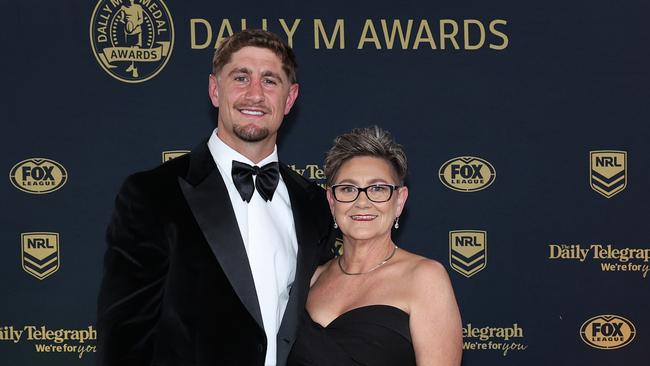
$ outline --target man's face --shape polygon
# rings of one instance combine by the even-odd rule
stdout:
[[[291,84],[282,67],[282,63],[279,57],[269,49],[255,47],[245,47],[231,55],[231,60],[215,75],[210,75],[209,86],[209,92],[211,100],[214,106],[219,108],[218,116],[219,136],[225,143],[236,149],[243,144],[261,142],[267,142],[275,144],[278,130],[285,115],[289,113],[298,95],[298,84]]]

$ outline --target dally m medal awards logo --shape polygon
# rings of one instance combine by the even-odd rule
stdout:
[[[26,272],[40,280],[42,280],[54,273],[59,269],[60,262],[59,247],[59,234],[52,232],[30,232],[21,234],[21,247],[22,267]]]
[[[22,161],[13,166],[10,172],[9,177],[12,184],[18,189],[24,192],[34,194],[45,194],[53,192],[61,188],[67,182],[68,174],[65,168],[59,163],[53,160],[45,158],[30,158]]]
[[[607,198],[610,198],[625,189],[627,182],[627,154],[625,151],[603,150],[590,152],[590,185],[592,189]]]
[[[636,334],[636,329],[632,322],[625,318],[617,315],[600,315],[590,318],[581,326],[580,335],[583,341],[590,346],[595,348],[607,350],[622,348],[632,342]]]
[[[484,269],[487,263],[487,231],[465,230],[449,231],[449,247],[450,251],[449,255],[451,268],[464,276],[469,278]]]
[[[450,189],[462,192],[473,192],[483,190],[492,184],[495,180],[496,176],[496,172],[493,166],[487,161],[478,157],[468,156],[461,156],[449,160],[443,164],[439,170],[439,178],[444,185]]]
[[[104,70],[113,77],[121,81],[129,83],[138,83],[146,81],[154,77],[165,67],[171,55],[174,43],[174,30],[172,18],[168,9],[162,0],[99,0],[92,14],[89,31],[91,46],[96,59]]]

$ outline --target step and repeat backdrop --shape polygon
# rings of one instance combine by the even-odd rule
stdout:
[[[408,152],[410,198],[395,239],[399,246],[443,263],[452,279],[463,320],[463,365],[648,365],[650,340],[650,211],[650,29],[647,22],[650,6],[646,1],[415,1],[331,1],[312,4],[286,1],[237,1],[109,0],[27,2],[2,0],[1,117],[2,221],[0,256],[0,363],[4,365],[94,365],[96,348],[95,309],[105,247],[105,232],[118,188],[128,173],[149,169],[189,151],[209,135],[217,122],[207,93],[212,54],[222,38],[245,28],[264,28],[280,35],[297,51],[301,89],[297,105],[281,127],[280,158],[305,177],[324,185],[323,158],[335,136],[352,128],[377,124],[391,132]],[[129,19],[140,19],[141,33],[129,31]]]

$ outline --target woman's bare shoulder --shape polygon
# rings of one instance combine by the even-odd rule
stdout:
[[[441,263],[433,259],[428,258],[404,250],[403,257],[404,266],[403,273],[404,284],[409,287],[410,299],[411,307],[420,304],[424,305],[432,301],[439,301],[441,297],[454,296],[449,277],[446,269]]]
[[[405,263],[405,270],[412,279],[417,282],[423,281],[428,283],[432,280],[439,280],[441,281],[448,280],[447,272],[444,266],[438,261],[404,250],[403,253],[403,259]]]

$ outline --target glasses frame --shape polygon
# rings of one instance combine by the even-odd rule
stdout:
[[[381,203],[390,201],[393,195],[393,193],[403,187],[403,186],[396,185],[384,183],[376,183],[363,188],[356,186],[352,184],[335,184],[330,187],[332,194],[333,198],[338,202],[345,203],[350,203],[356,201],[361,193],[364,192],[369,201],[376,203]],[[378,201],[374,200],[368,195],[367,190],[372,187],[376,187],[377,186],[384,186],[390,188],[390,194],[386,200]],[[342,186],[353,187],[357,189],[357,194],[354,199],[350,200],[341,200],[336,197],[335,189]]]

